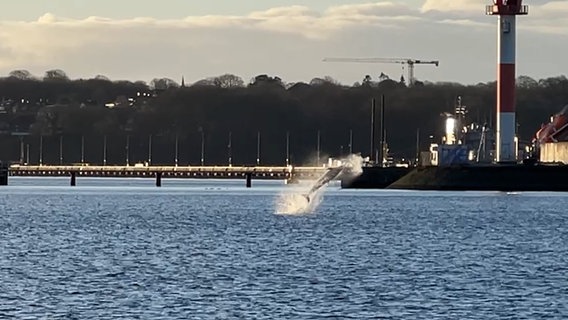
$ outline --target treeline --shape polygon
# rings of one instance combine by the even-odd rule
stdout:
[[[62,70],[51,70],[40,80],[23,71],[15,71],[0,80],[0,96],[3,100],[0,110],[0,136],[1,159],[5,161],[52,164],[86,162],[100,165],[105,159],[108,165],[149,161],[153,164],[173,164],[176,159],[180,165],[198,165],[203,157],[206,164],[254,165],[258,160],[258,139],[260,135],[260,163],[270,165],[283,165],[287,156],[286,140],[288,135],[290,162],[297,164],[313,161],[319,146],[321,163],[329,156],[339,156],[350,151],[370,155],[370,119],[371,101],[384,95],[386,103],[386,133],[390,152],[398,158],[415,158],[418,132],[419,149],[426,149],[431,141],[438,141],[443,131],[443,113],[453,113],[458,95],[468,110],[467,120],[494,125],[496,88],[495,82],[471,85],[420,82],[409,88],[404,83],[383,78],[376,82],[368,76],[354,86],[344,86],[329,78],[317,78],[308,83],[288,84],[278,77],[259,75],[247,83],[237,76],[227,75],[203,80],[191,85],[167,79],[154,79],[151,83],[110,80],[102,76],[86,80],[70,80]],[[523,77],[518,78],[517,109],[518,130],[521,140],[530,141],[541,125],[568,103],[568,78],[562,76],[539,80]]]

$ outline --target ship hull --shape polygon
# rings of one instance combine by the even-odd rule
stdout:
[[[341,187],[345,189],[384,189],[411,171],[411,168],[399,167],[384,167],[372,166],[370,167],[363,167],[361,174],[355,177],[344,175],[341,179]]]
[[[414,169],[387,187],[389,189],[427,190],[490,191],[568,191],[568,166],[558,165],[542,165],[496,164],[494,165],[468,165],[441,167],[420,167]]]

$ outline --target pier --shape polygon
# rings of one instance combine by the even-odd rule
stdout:
[[[43,177],[70,177],[70,185],[75,186],[76,180],[82,177],[134,178],[156,178],[156,186],[160,187],[163,178],[214,179],[245,179],[247,187],[252,187],[252,179],[271,180],[284,180],[288,182],[315,179],[328,169],[324,167],[265,166],[135,166],[101,166],[79,165],[66,166],[50,165],[37,165],[33,166],[13,165],[8,168],[8,176]]]

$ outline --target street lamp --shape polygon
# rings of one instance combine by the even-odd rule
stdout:
[[[129,166],[129,149],[130,141],[130,137],[128,134],[126,137],[126,145],[125,149],[126,153],[126,166]]]
[[[81,138],[81,164],[83,165],[85,161],[85,153],[84,155],[85,149],[85,142],[84,135],[82,135]]]
[[[353,132],[352,128],[349,132],[349,153],[350,155],[353,154]]]
[[[103,140],[103,166],[106,166],[107,164],[107,135],[104,135]]]
[[[289,166],[290,162],[290,133],[288,130],[286,133],[286,166]]]
[[[205,133],[203,128],[201,127],[200,126],[199,130],[201,133],[201,166],[204,166],[205,147]]]
[[[148,139],[148,165],[151,165],[152,159],[152,134],[150,134]]]
[[[230,168],[232,165],[232,133],[230,130],[229,134],[228,149],[228,164]]]
[[[59,164],[62,165],[63,165],[63,136],[64,135],[60,134],[59,141]]]
[[[39,164],[40,166],[43,165],[43,135],[40,134],[40,138],[39,155]]]
[[[178,166],[178,162],[179,144],[179,134],[176,129],[175,142],[175,158],[174,160],[176,168]]]
[[[256,162],[257,160],[257,165],[260,165],[260,157],[261,139],[261,133],[259,130],[257,133],[257,157]]]
[[[317,132],[317,157],[316,166],[318,166],[319,168],[320,162],[320,157],[321,137],[321,133],[319,129]]]

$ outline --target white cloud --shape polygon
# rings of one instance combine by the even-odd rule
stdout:
[[[485,5],[489,4],[489,1],[485,0],[426,0],[422,7],[423,12],[433,11],[448,12],[484,12]]]
[[[386,72],[403,73],[398,65],[332,65],[320,63],[325,56],[400,57],[408,56],[421,59],[440,59],[440,68],[420,67],[416,70],[418,77],[434,80],[454,80],[470,82],[490,80],[494,77],[495,41],[495,18],[483,15],[485,0],[466,1],[426,0],[422,6],[412,6],[402,2],[379,2],[333,6],[321,12],[315,11],[306,6],[279,7],[240,16],[232,15],[191,16],[181,19],[164,20],[148,17],[117,20],[95,16],[83,19],[68,19],[47,13],[35,21],[0,22],[0,73],[6,74],[13,69],[28,69],[40,76],[47,69],[60,68],[68,72],[71,77],[89,77],[101,73],[113,78],[148,79],[164,75],[178,80],[183,74],[189,81],[229,72],[248,78],[261,73],[276,74],[289,81],[308,81],[312,78],[329,74],[347,84],[360,79],[362,74]],[[568,1],[554,1],[532,7],[531,16],[522,18],[519,43],[521,47],[530,41],[536,43],[545,42],[556,50],[564,47],[565,41],[554,41],[554,37],[564,36],[568,23]],[[539,73],[550,70],[542,67]]]

